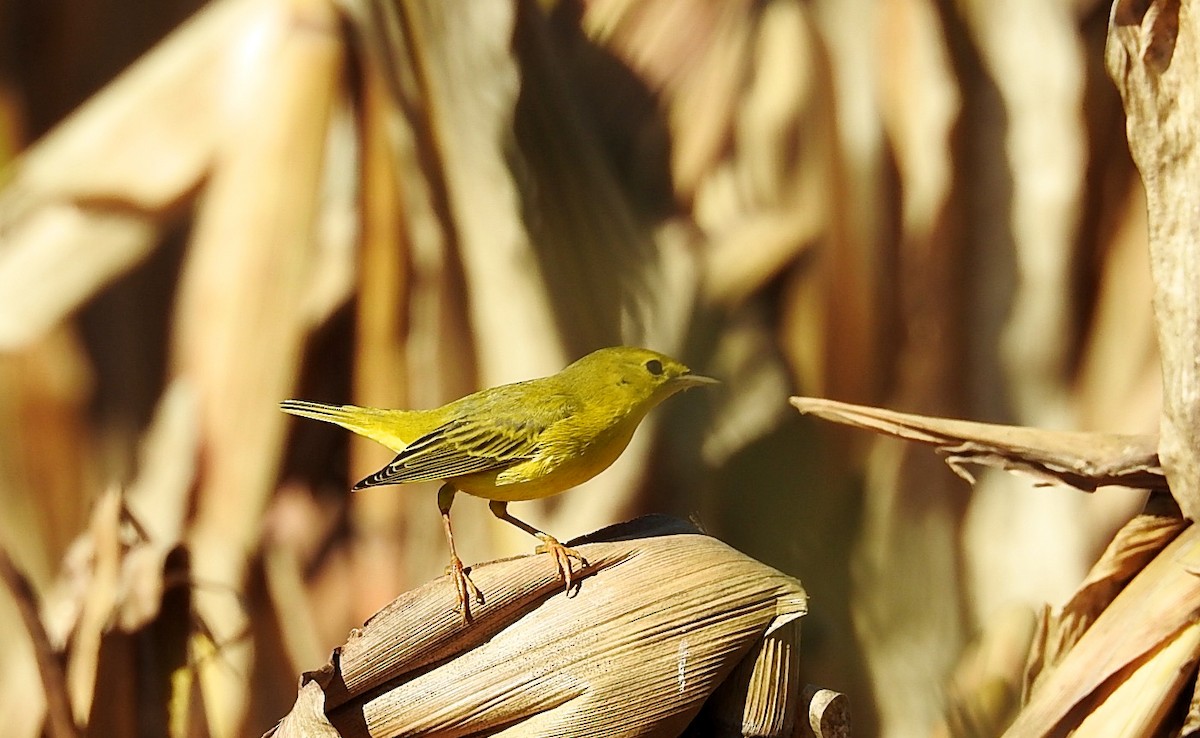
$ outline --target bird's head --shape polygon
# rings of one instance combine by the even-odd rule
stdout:
[[[647,409],[679,391],[695,386],[718,383],[718,380],[694,374],[686,365],[666,355],[643,348],[620,346],[597,350],[578,360],[564,371],[575,384],[575,389],[590,394],[622,398],[627,407],[643,406]]]

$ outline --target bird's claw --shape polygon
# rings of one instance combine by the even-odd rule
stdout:
[[[484,598],[481,591],[470,578],[461,560],[456,556],[452,556],[450,564],[446,567],[446,572],[455,588],[458,602],[457,609],[462,615],[464,624],[471,620],[470,601],[473,598],[478,605],[484,605]]]
[[[558,540],[546,533],[538,536],[543,543],[535,548],[535,554],[549,553],[554,559],[559,577],[564,582],[567,596],[571,598],[574,594],[572,589],[573,577],[571,559],[577,559],[581,567],[589,566],[587,560],[578,552],[561,544]]]

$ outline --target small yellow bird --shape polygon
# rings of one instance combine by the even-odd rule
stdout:
[[[541,540],[537,553],[550,552],[569,594],[572,581],[571,558],[586,566],[583,557],[548,534],[508,514],[507,503],[553,496],[588,480],[610,466],[625,449],[640,422],[651,408],[675,393],[693,386],[717,383],[715,379],[693,374],[687,366],[663,354],[640,348],[622,346],[598,349],[551,376],[485,389],[431,410],[401,410],[331,405],[287,399],[279,405],[287,413],[337,424],[386,446],[398,454],[386,467],[355,484],[353,490],[382,485],[443,480],[437,497],[451,556],[449,571],[464,619],[470,619],[469,594],[482,604],[482,594],[467,575],[455,549],[450,520],[450,507],[458,490],[488,500],[491,513]]]

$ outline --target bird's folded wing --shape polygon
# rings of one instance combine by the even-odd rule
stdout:
[[[384,468],[355,485],[355,489],[381,485],[440,480],[506,467],[528,460],[536,454],[540,437],[548,427],[562,418],[556,414],[548,417],[525,416],[516,421],[497,416],[451,420],[414,441],[404,449]]]

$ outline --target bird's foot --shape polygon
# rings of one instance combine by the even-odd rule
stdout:
[[[446,573],[450,577],[457,594],[458,604],[457,609],[462,615],[464,625],[471,620],[470,603],[471,598],[479,605],[484,604],[483,594],[470,578],[461,560],[456,556],[452,556],[450,564],[446,567]]]
[[[564,582],[567,596],[572,597],[574,593],[572,589],[573,577],[571,559],[577,559],[581,567],[589,566],[587,561],[579,552],[565,546],[552,536],[542,533],[537,536],[543,542],[535,550],[536,554],[549,553],[554,559],[559,577]]]

